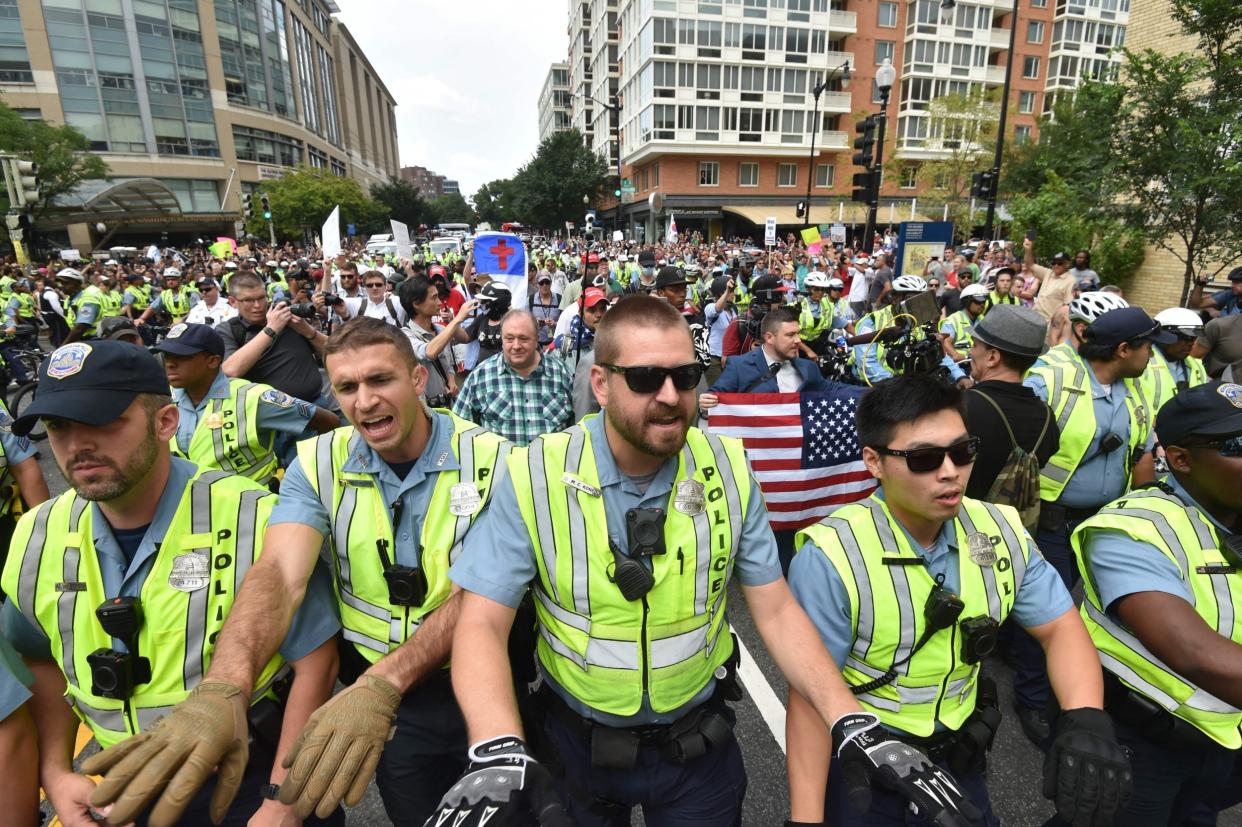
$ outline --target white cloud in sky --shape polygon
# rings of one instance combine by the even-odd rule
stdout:
[[[568,0],[339,0],[340,17],[395,98],[401,166],[421,165],[458,182],[467,199],[485,182],[510,176],[533,155],[538,143],[538,95],[551,63],[566,59]]]

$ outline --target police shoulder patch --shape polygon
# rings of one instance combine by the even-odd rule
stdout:
[[[92,351],[91,345],[84,343],[72,343],[61,347],[54,351],[48,359],[47,377],[57,379],[63,379],[76,374],[82,370],[85,359]]]
[[[1236,408],[1242,408],[1242,385],[1234,383],[1224,383],[1217,387],[1216,391]]]
[[[283,392],[275,389],[271,389],[262,393],[260,400],[277,406],[283,408],[289,408],[293,406],[295,402],[294,398]]]
[[[0,409],[0,432],[10,433],[14,419],[12,417],[7,411]]]

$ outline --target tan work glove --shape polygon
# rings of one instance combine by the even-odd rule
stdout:
[[[87,759],[81,768],[84,774],[105,774],[90,799],[94,807],[113,806],[108,819],[117,825],[132,822],[162,788],[163,792],[148,818],[149,827],[173,827],[194,796],[219,766],[219,779],[210,804],[210,816],[216,825],[222,822],[240,785],[248,759],[248,699],[238,686],[220,682],[203,682],[152,727]]]
[[[402,698],[401,693],[389,682],[376,676],[364,674],[353,684],[335,696],[312,714],[281,764],[290,771],[280,786],[280,803],[294,805],[297,818],[306,819],[314,812],[319,818],[328,818],[343,798],[346,806],[354,806],[361,800],[373,776],[385,745],[392,735],[392,722]]]

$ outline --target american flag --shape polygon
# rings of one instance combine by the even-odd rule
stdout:
[[[795,530],[814,523],[841,504],[866,498],[877,485],[863,464],[854,422],[857,402],[864,389],[840,385],[829,391],[800,393],[719,394],[719,405],[711,410],[708,426],[713,433],[741,438],[764,496],[773,530]]]

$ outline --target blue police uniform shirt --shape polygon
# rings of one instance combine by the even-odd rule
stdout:
[[[5,461],[10,468],[36,455],[36,450],[28,437],[21,437],[12,433],[11,428],[12,418],[4,404],[0,400],[0,447],[3,451]]]
[[[448,574],[458,586],[516,610],[530,582],[537,578],[537,567],[527,528],[521,517],[511,477],[506,474],[493,488],[489,502],[465,537],[462,553]],[[604,412],[581,423],[589,431],[601,488],[609,537],[621,549],[629,549],[625,514],[630,508],[666,508],[677,470],[677,458],[667,460],[643,489],[642,482],[623,474],[617,466],[604,434]],[[762,586],[782,578],[775,540],[760,489],[750,475],[750,496],[742,527],[734,569],[743,586]],[[631,717],[614,716],[585,706],[544,673],[549,684],[576,713],[610,726],[636,726],[671,723],[687,711],[704,702],[716,688],[713,680],[683,707],[664,713],[653,712],[645,696],[639,713]]]
[[[872,342],[865,345],[855,345],[856,369],[860,376],[872,384],[894,376],[887,365],[882,363],[878,357],[879,347]],[[940,364],[949,371],[951,380],[955,382],[965,377],[965,371],[945,353]],[[869,315],[856,324],[855,336],[875,331],[875,316]]]
[[[84,290],[74,295],[69,301],[69,305],[74,309],[74,325],[82,324],[88,327],[97,321],[102,311],[101,305],[96,303],[82,304],[82,300],[84,296]]]
[[[401,503],[398,525],[393,526],[395,564],[418,568],[421,526],[440,471],[457,471],[461,467],[451,449],[453,423],[448,415],[432,411],[431,432],[426,446],[409,471],[402,477],[370,447],[360,433],[353,434],[348,445],[348,456],[342,470],[351,473],[369,474],[376,480],[385,504]],[[310,526],[325,536],[331,533],[331,518],[309,481],[299,459],[295,459],[288,468],[281,485],[280,499],[271,516],[269,524],[294,523]]]
[[[14,295],[5,306],[4,311],[4,315],[7,326],[15,326],[17,323],[18,312],[20,308],[20,302]]]
[[[172,394],[180,415],[176,438],[179,449],[183,452],[188,451],[194,433],[202,416],[211,400],[230,398],[229,377],[220,370],[202,401],[196,407],[183,388],[173,388]],[[315,413],[315,406],[311,403],[289,397],[293,404],[281,405],[261,397],[258,407],[258,427],[261,431],[273,431],[298,436],[304,433],[308,423]]]
[[[183,494],[198,468],[194,463],[173,456],[168,480],[157,505],[154,517],[132,557],[127,555],[96,503],[91,503],[95,548],[106,596],[138,596],[154,565],[158,547],[162,543]],[[306,595],[280,648],[281,655],[288,661],[300,660],[333,637],[340,629],[329,577],[322,566],[317,566],[308,583]],[[9,600],[0,611],[0,625],[19,651],[30,657],[48,660],[52,658],[49,640],[42,630],[34,626]],[[124,643],[114,638],[113,647],[119,651],[125,651]]]
[[[1139,592],[1154,591],[1174,595],[1193,605],[1194,597],[1176,564],[1152,544],[1137,540],[1121,531],[1113,529],[1095,528],[1088,530],[1083,542],[1091,545],[1088,560],[1091,576],[1102,605],[1115,620],[1120,620],[1115,611],[1115,603],[1123,597]],[[1196,508],[1220,531],[1228,535],[1229,531],[1196,502],[1172,474],[1163,479],[1184,504]]]
[[[1082,461],[1071,476],[1057,502],[1068,508],[1096,508],[1120,496],[1126,489],[1125,465],[1128,460],[1130,429],[1130,420],[1126,397],[1129,391],[1124,381],[1119,380],[1106,387],[1099,383],[1089,362],[1082,360],[1089,378],[1096,423],[1096,429]],[[1049,400],[1049,394],[1044,377],[1030,373],[1023,381],[1046,404]],[[1122,439],[1122,446],[1110,452],[1100,452],[1101,441],[1111,432]],[[1155,445],[1154,433],[1150,432],[1144,449],[1150,451]]]
[[[855,638],[855,630],[851,617],[849,596],[837,570],[814,542],[807,539],[793,558],[788,573],[789,584],[796,598],[815,626],[824,644],[839,666],[844,664]],[[1029,562],[1010,614],[1021,627],[1028,628],[1050,622],[1074,607],[1072,598],[1054,568],[1046,562],[1029,534],[1024,533],[1029,555]],[[943,587],[956,594],[960,590],[959,552],[952,521],[945,523],[931,548],[922,548],[899,523],[913,552],[922,556],[928,574],[935,578],[943,576]],[[877,499],[884,500],[881,487],[873,494]]]
[[[20,657],[6,638],[0,635],[0,721],[5,720],[33,696],[29,689],[33,682],[33,676]]]

